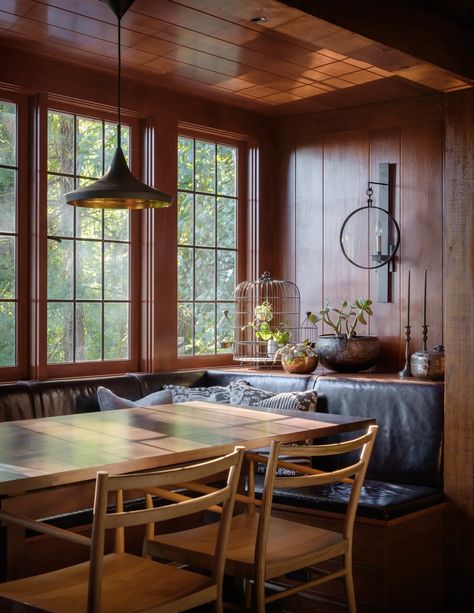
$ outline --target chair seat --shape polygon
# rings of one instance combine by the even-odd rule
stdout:
[[[347,543],[341,534],[311,526],[282,519],[271,516],[267,548],[266,579],[270,579],[335,556],[344,554],[347,549]],[[215,540],[216,524],[211,524],[167,535],[157,535],[150,543],[154,544],[151,550],[153,555],[191,564],[209,565],[212,553],[212,544]],[[259,515],[242,514],[232,519],[225,566],[226,572],[234,576],[253,577],[254,569],[255,541]],[[287,554],[291,550],[291,557]]]
[[[127,554],[110,554],[104,557],[102,592],[103,609],[101,613],[128,613],[158,609],[163,613],[181,610],[204,603],[216,598],[217,590],[208,577],[181,569]],[[87,604],[88,572],[89,563],[87,562],[41,575],[9,582],[5,586],[0,585],[0,596],[37,607],[43,610],[56,613],[84,613]],[[196,590],[201,590],[202,602],[197,601]]]

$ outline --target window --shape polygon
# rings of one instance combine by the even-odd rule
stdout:
[[[131,315],[130,264],[130,213],[124,210],[110,211],[98,209],[74,208],[65,203],[64,194],[99,179],[109,167],[116,145],[116,126],[112,123],[56,111],[48,111],[48,187],[47,220],[48,261],[47,270],[47,363],[51,364],[109,360],[125,360],[130,358],[130,319]],[[122,126],[122,147],[127,159],[129,148],[129,128]]]
[[[232,352],[232,337],[234,302],[234,293],[237,277],[237,196],[237,147],[182,136],[178,137],[178,356],[224,353]]]
[[[0,367],[9,367],[17,365],[17,327],[18,309],[17,286],[17,251],[18,237],[17,220],[18,182],[17,119],[17,104],[5,101],[0,101],[0,257]]]

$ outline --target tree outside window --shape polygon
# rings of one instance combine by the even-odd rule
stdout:
[[[232,352],[232,337],[234,305],[234,293],[237,276],[237,147],[181,136],[178,139],[178,355],[200,355]]]
[[[49,364],[128,359],[130,354],[130,220],[128,211],[75,208],[66,204],[63,194],[88,184],[101,177],[109,167],[116,145],[116,124],[60,112],[48,111],[48,193],[47,216],[48,255],[47,320],[47,358]],[[122,126],[122,146],[127,160],[129,148],[129,128]]]
[[[17,289],[17,187],[18,183],[17,120],[17,104],[0,100],[0,247],[0,367],[9,367],[17,365],[17,312],[18,308]]]

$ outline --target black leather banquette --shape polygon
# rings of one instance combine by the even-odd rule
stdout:
[[[269,373],[246,373],[224,370],[199,370],[164,373],[137,373],[114,377],[39,382],[25,381],[15,384],[0,386],[0,420],[5,421],[98,411],[97,388],[104,385],[120,396],[134,400],[161,389],[166,384],[189,386],[227,385],[233,380],[244,379],[254,386],[276,392],[315,389],[318,395],[317,410],[325,413],[368,416],[376,419],[379,430],[358,512],[362,516],[384,519],[391,519],[443,501],[442,478],[443,412],[443,385],[439,383],[387,380],[364,378],[305,375],[292,376]],[[339,511],[344,509],[347,499],[346,486],[342,485],[328,489],[305,491],[277,492],[276,500],[284,504]]]

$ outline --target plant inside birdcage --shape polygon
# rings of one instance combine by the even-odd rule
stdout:
[[[298,288],[292,282],[273,279],[269,273],[265,272],[261,277],[254,281],[246,281],[239,284],[235,293],[235,332],[234,359],[242,361],[271,363],[274,354],[279,347],[299,338],[300,301]]]
[[[273,308],[272,304],[267,301],[263,301],[262,303],[257,305],[254,310],[254,319],[242,327],[242,331],[248,328],[254,329],[256,340],[267,341],[274,341],[279,345],[283,345],[289,342],[291,337],[291,333],[287,326],[287,322],[282,322],[279,326],[275,327],[273,320],[274,319]]]

